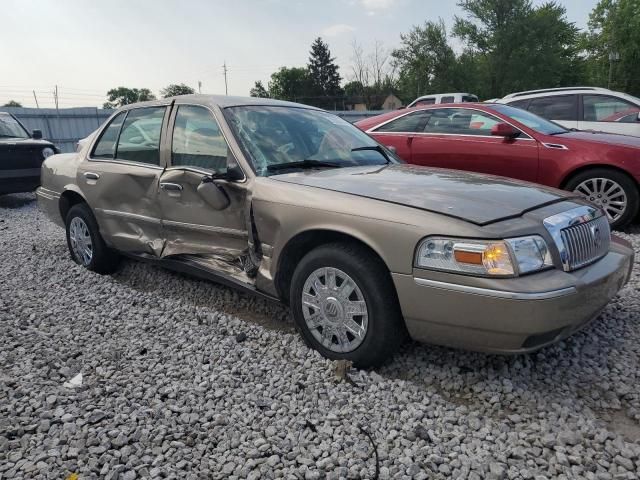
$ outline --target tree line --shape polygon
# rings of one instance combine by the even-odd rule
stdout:
[[[345,109],[348,103],[363,103],[370,109],[379,109],[386,96],[393,93],[406,103],[421,95],[448,92],[467,92],[476,94],[482,99],[501,97],[512,92],[532,89],[584,85],[607,87],[640,96],[640,0],[600,0],[589,16],[588,27],[582,30],[568,20],[565,7],[554,0],[534,7],[532,0],[458,0],[463,15],[455,17],[449,32],[441,19],[414,26],[400,36],[399,46],[391,51],[377,41],[368,52],[354,39],[348,72],[341,72],[326,42],[317,37],[311,46],[307,65],[302,67],[282,67],[272,73],[266,86],[257,80],[249,93],[255,97],[267,97],[304,103],[330,109]],[[118,87],[108,91],[104,108],[113,108],[140,101],[156,99],[155,95],[147,88]],[[184,84],[173,84],[159,91],[162,97],[194,93],[194,89]],[[5,106],[20,106],[13,101]]]
[[[340,73],[327,45],[319,38],[313,42],[307,67],[282,67],[272,74],[267,88],[258,80],[250,92],[252,96],[299,101],[328,108],[347,98],[356,98],[370,108],[378,108],[384,96],[394,93],[407,103],[421,95],[454,91],[474,93],[484,99],[500,97],[515,91],[581,85],[603,86],[637,95],[640,91],[640,0],[601,0],[590,14],[587,29],[581,30],[568,20],[565,7],[554,0],[535,7],[530,0],[460,0],[462,15],[456,16],[449,32],[442,20],[425,22],[400,35],[400,46],[390,51],[377,41],[369,53],[354,40],[348,82],[341,86]],[[461,48],[452,47],[454,39]]]

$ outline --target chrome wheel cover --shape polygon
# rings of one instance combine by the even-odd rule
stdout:
[[[359,287],[351,277],[341,270],[330,267],[325,267],[316,270],[310,274],[304,284],[302,294],[302,307],[304,320],[309,330],[316,340],[329,350],[338,353],[347,353],[355,350],[362,344],[367,333],[368,323],[368,311],[364,297]]]
[[[69,227],[69,236],[72,250],[75,257],[83,266],[87,266],[91,263],[93,251],[91,238],[88,226],[81,217],[74,217],[71,221]]]
[[[591,178],[579,184],[574,190],[574,192],[583,195],[586,199],[602,208],[606,213],[610,222],[615,222],[625,213],[627,206],[627,196],[621,185],[611,179],[605,178]]]

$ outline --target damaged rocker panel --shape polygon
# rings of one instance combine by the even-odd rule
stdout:
[[[253,283],[248,283],[238,278],[237,271],[235,275],[221,269],[212,270],[212,266],[206,266],[199,262],[197,258],[193,258],[189,255],[183,255],[161,258],[156,257],[152,255],[142,253],[138,254],[129,253],[125,253],[126,256],[153,264],[178,272],[183,273],[207,280],[222,284],[230,287],[237,288],[252,294],[269,300],[276,303],[281,303],[280,299],[257,289]]]

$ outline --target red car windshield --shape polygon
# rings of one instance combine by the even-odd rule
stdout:
[[[486,107],[494,110],[501,114],[513,119],[539,133],[549,135],[554,135],[567,133],[569,130],[554,122],[545,119],[528,111],[518,108],[501,104],[491,104]]]

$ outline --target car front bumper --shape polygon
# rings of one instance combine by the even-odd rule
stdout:
[[[626,283],[630,277],[634,254],[629,243],[614,236],[609,254],[593,264],[569,273],[555,269],[514,279],[481,279],[414,269],[413,275],[392,274],[407,327],[412,338],[419,341],[474,350],[503,353],[522,353],[535,350],[565,338],[583,327],[598,314]]]

